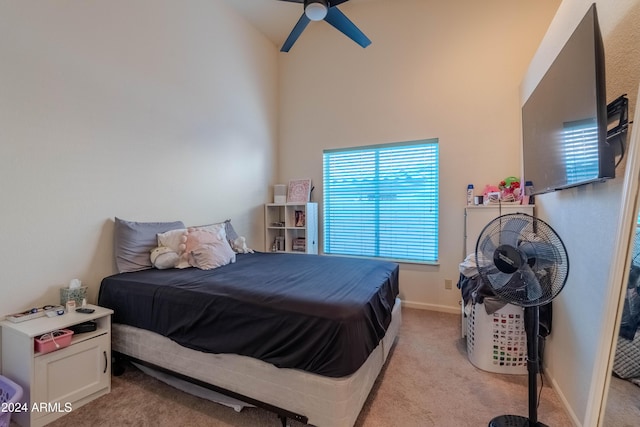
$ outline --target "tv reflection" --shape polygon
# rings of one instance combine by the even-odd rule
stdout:
[[[562,142],[560,145],[563,151],[561,155],[564,164],[567,181],[568,184],[576,183],[598,178],[599,169],[598,134],[598,129],[596,118],[591,118],[567,122],[563,122],[563,128],[561,134]]]

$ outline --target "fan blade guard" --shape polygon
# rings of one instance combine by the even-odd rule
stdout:
[[[498,270],[496,270],[493,272],[487,273],[486,276],[490,283],[492,288],[496,291],[500,290],[509,283],[512,277],[512,274],[508,274]]]
[[[527,299],[534,304],[543,296],[542,288],[537,276],[529,266],[525,264],[522,269],[523,279],[525,283],[527,291]]]
[[[508,303],[524,307],[530,307],[543,305],[551,301],[563,288],[567,280],[569,271],[569,261],[564,244],[552,228],[542,220],[523,213],[516,213],[499,216],[486,225],[480,234],[476,248],[476,261],[478,272],[484,281],[499,298]]]
[[[501,228],[500,235],[500,244],[509,245],[514,247],[518,247],[518,241],[521,236],[521,232],[528,224],[528,222],[522,218],[518,217],[514,218],[507,218]]]
[[[551,267],[555,263],[562,262],[562,258],[556,248],[552,245],[548,243],[539,241],[524,241],[517,248],[526,255],[527,259],[532,261],[529,265],[533,266],[535,262],[536,268],[542,268],[542,269]]]

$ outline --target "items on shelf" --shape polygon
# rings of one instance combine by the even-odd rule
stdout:
[[[292,204],[288,203],[283,205],[268,203],[264,205],[265,211],[264,215],[265,237],[265,250],[271,252],[286,252],[314,254],[318,254],[317,203],[313,202],[299,203]],[[298,243],[294,249],[294,241],[299,238],[303,238],[306,243],[302,245],[302,241],[298,241]]]
[[[472,205],[474,200],[474,186],[473,184],[469,184],[468,183],[466,196],[467,200],[467,205]]]
[[[305,252],[306,250],[306,240],[304,237],[301,237],[293,239],[292,246],[292,250],[294,251]]]
[[[482,195],[474,195],[474,185],[470,183],[467,187],[467,206],[473,205],[477,206],[482,205],[505,204],[534,204],[533,195],[533,185],[531,181],[526,181],[525,188],[521,187],[520,178],[511,176],[500,181],[497,186],[488,184],[484,188]]]
[[[287,198],[287,203],[305,203],[309,202],[311,190],[312,190],[311,179],[300,179],[298,180],[293,180],[289,181],[288,187]]]
[[[272,251],[275,252],[281,251],[285,251],[285,244],[284,237],[280,236],[276,236],[272,247]]]

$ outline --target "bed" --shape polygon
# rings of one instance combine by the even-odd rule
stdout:
[[[398,265],[390,262],[327,256],[256,252],[237,255],[235,262],[212,270],[194,268],[159,270],[151,268],[111,275],[102,281],[98,304],[114,310],[112,347],[115,353],[160,370],[277,413],[285,424],[287,416],[316,426],[352,426],[389,354],[401,323],[401,309],[398,297]]]

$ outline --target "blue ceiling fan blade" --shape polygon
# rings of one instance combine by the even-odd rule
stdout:
[[[362,47],[365,48],[371,44],[371,40],[360,30],[336,7],[332,6],[328,11],[327,16],[323,19],[326,21]]]
[[[288,52],[304,30],[310,22],[309,18],[308,18],[304,12],[284,43],[280,51],[283,52]]]

